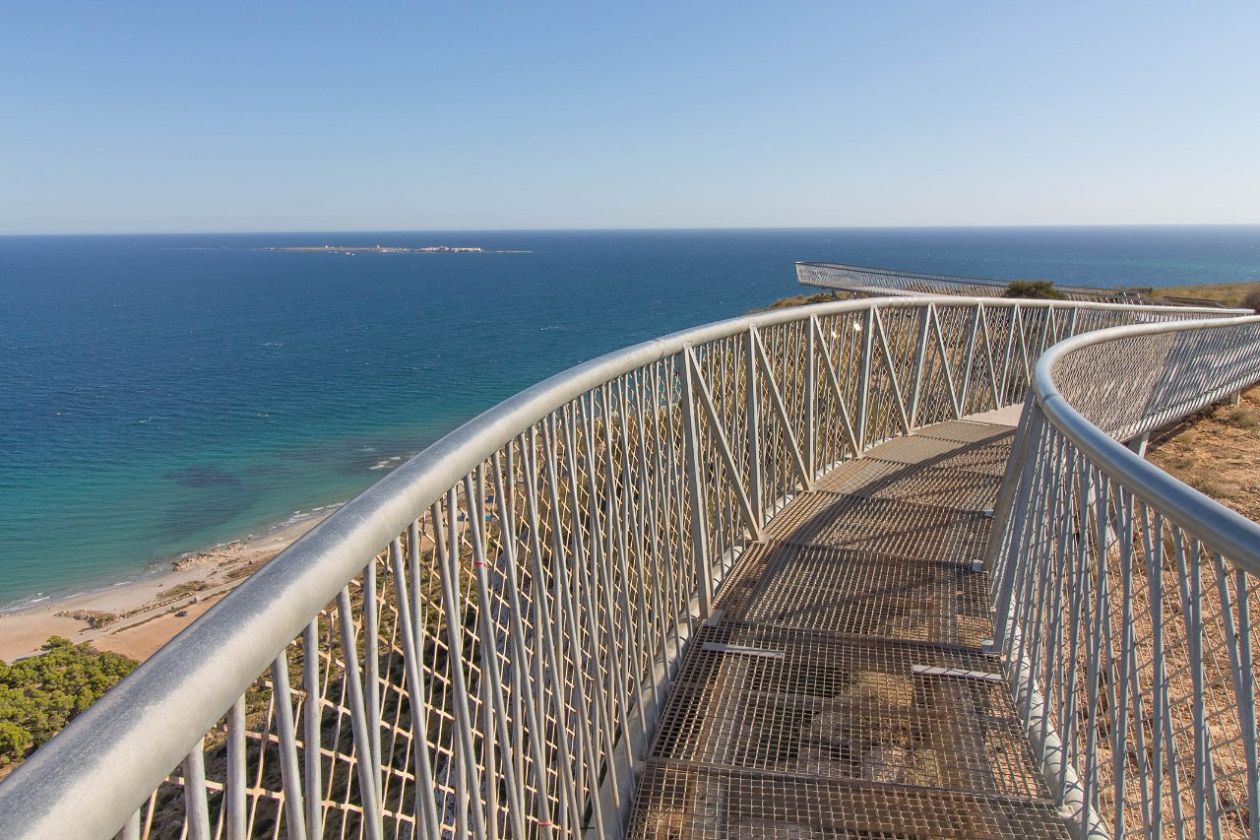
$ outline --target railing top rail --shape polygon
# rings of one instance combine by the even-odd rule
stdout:
[[[1260,324],[1260,315],[1234,318],[1122,326],[1081,334],[1058,343],[1043,353],[1036,363],[1032,385],[1034,398],[1046,417],[1084,453],[1135,496],[1168,516],[1171,520],[1189,528],[1205,543],[1251,575],[1260,576],[1260,525],[1221,504],[1170,475],[1121,444],[1092,423],[1065,398],[1055,383],[1055,368],[1065,357],[1084,348],[1127,338],[1210,329],[1222,329],[1249,324]]]

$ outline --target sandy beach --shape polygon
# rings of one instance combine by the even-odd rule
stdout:
[[[20,610],[0,614],[0,660],[10,661],[37,653],[49,636],[60,635],[75,643],[90,642],[97,648],[144,660],[213,605],[251,573],[334,512],[330,509],[255,537],[236,540],[172,560],[169,570],[93,592],[46,601]]]

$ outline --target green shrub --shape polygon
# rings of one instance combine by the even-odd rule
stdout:
[[[1247,293],[1242,299],[1240,306],[1243,308],[1251,308],[1255,313],[1260,313],[1260,287]]]
[[[1009,283],[1004,293],[1004,297],[1013,298],[1036,299],[1054,299],[1059,300],[1066,299],[1066,295],[1053,288],[1053,282],[1042,280],[1014,280]]]
[[[9,664],[0,661],[0,766],[21,760],[52,737],[85,710],[138,665],[136,661],[119,654],[97,651],[87,643],[75,645],[65,638],[54,636],[43,646],[41,654]]]

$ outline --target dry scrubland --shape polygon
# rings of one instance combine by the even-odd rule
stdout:
[[[1260,311],[1260,282],[1239,282],[1241,283],[1196,285],[1162,288],[1155,290],[1159,294],[1172,297],[1181,297],[1215,301],[1230,307],[1244,307]]]
[[[1237,405],[1228,404],[1213,406],[1166,431],[1154,441],[1148,456],[1160,468],[1254,521],[1260,521],[1260,384],[1245,391]]]

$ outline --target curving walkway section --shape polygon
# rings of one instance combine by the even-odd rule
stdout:
[[[1064,837],[1065,828],[1038,769],[1001,673],[1000,659],[984,650],[992,635],[987,574],[979,567],[1015,429],[1008,425],[961,420],[934,425],[913,436],[897,438],[832,471],[775,517],[762,541],[746,552],[721,589],[712,617],[691,644],[674,683],[637,790],[628,836],[642,840],[807,840],[840,837]]]

